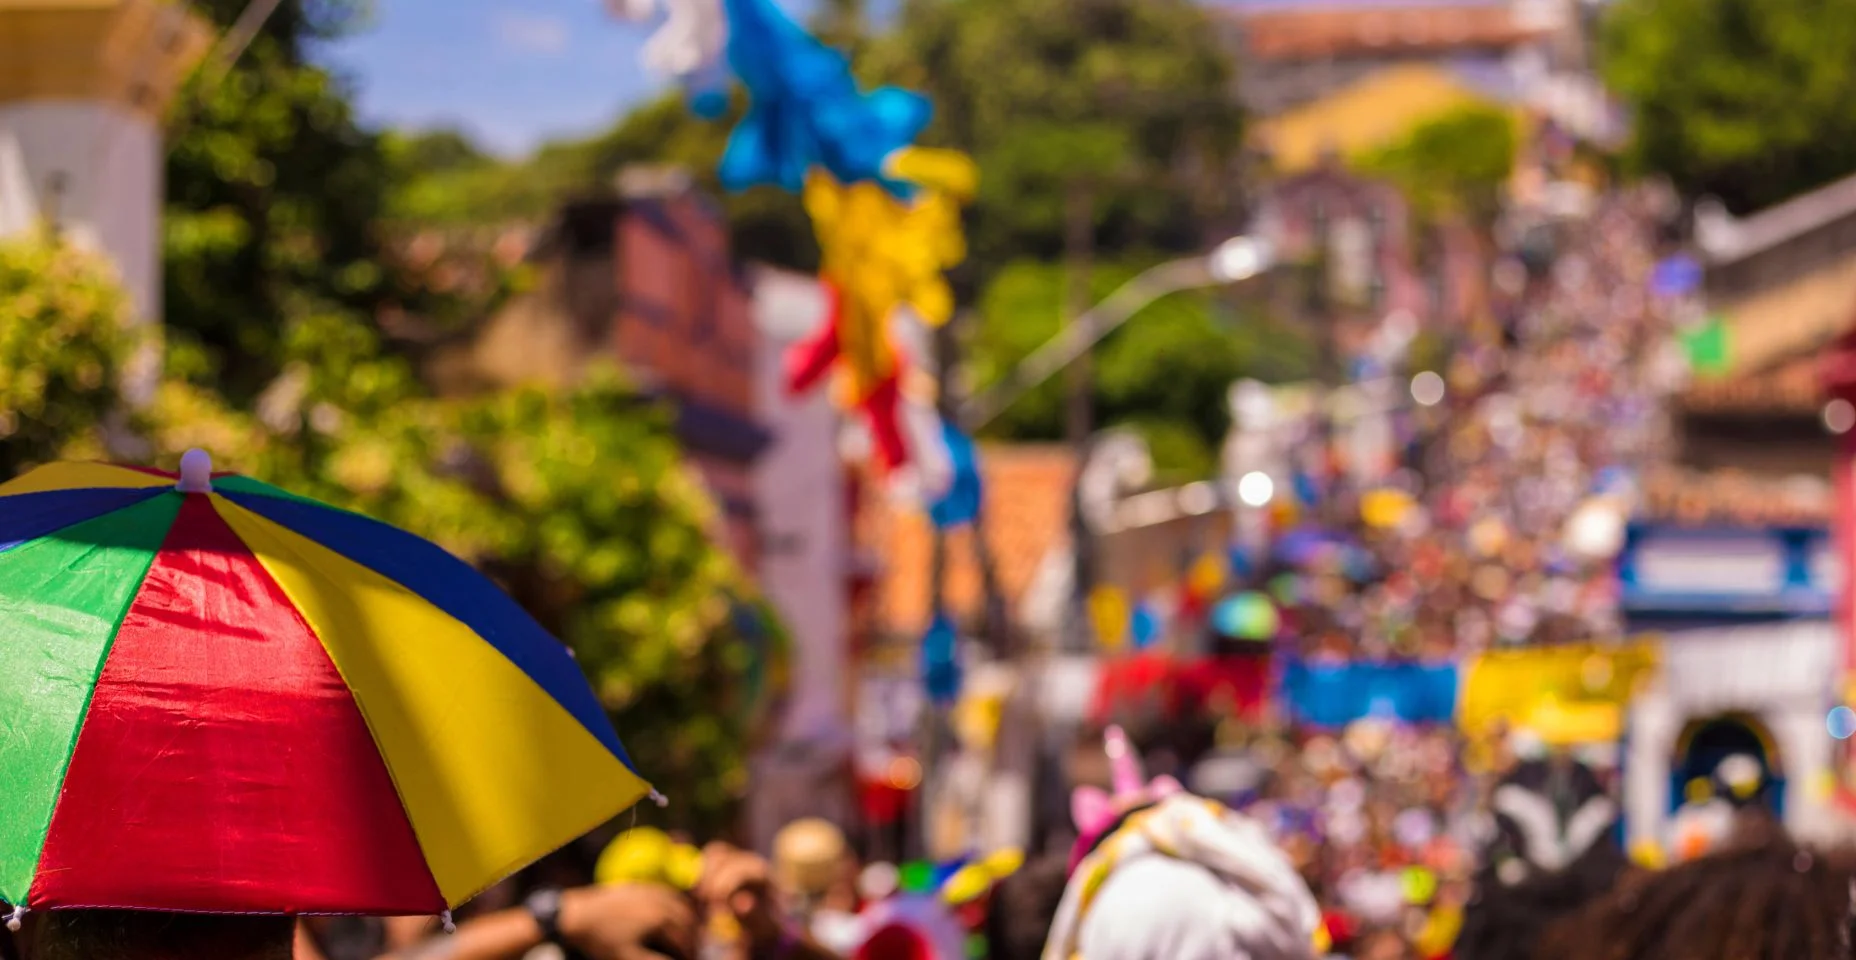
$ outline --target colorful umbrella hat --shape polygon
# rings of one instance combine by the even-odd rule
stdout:
[[[434,544],[381,523],[238,476],[212,475],[205,454],[186,456],[180,476],[101,464],[53,463],[0,486],[0,804],[0,899],[34,909],[91,907],[227,913],[435,914],[446,910],[610,818],[648,792],[569,652],[487,579]]]

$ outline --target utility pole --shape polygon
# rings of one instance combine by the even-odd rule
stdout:
[[[1088,457],[1093,416],[1093,362],[1088,351],[1077,357],[1067,370],[1066,441],[1076,461],[1069,496],[1069,530],[1073,557],[1071,595],[1068,600],[1060,644],[1071,653],[1080,653],[1091,648],[1087,600],[1094,583],[1093,543],[1081,498],[1081,477]],[[1065,258],[1067,279],[1065,326],[1077,325],[1091,307],[1091,283],[1095,235],[1094,199],[1092,185],[1081,179],[1072,180],[1066,200]]]

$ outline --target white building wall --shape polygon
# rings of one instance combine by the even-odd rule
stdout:
[[[762,340],[757,373],[757,405],[775,440],[757,464],[753,481],[763,527],[763,550],[758,580],[790,630],[795,645],[791,694],[782,732],[789,741],[843,736],[847,728],[848,569],[849,534],[843,499],[843,479],[836,443],[840,419],[823,390],[795,399],[784,390],[782,368],[786,348],[812,331],[823,315],[825,303],[815,280],[765,269],[755,278],[755,312]]]
[[[1832,746],[1823,720],[1832,700],[1837,668],[1836,632],[1830,622],[1819,620],[1683,631],[1664,636],[1661,674],[1631,707],[1625,795],[1629,842],[1662,841],[1669,810],[1668,782],[1677,740],[1688,723],[1738,711],[1756,716],[1772,735],[1786,781],[1785,820],[1788,827],[1804,838],[1829,838],[1840,830],[1840,820],[1827,806],[1816,785],[1832,764]]]
[[[106,253],[115,262],[138,319],[158,320],[161,302],[161,252],[160,220],[165,159],[160,135],[152,121],[105,102],[37,100],[0,104],[0,152],[17,154],[0,159],[1,224],[16,229],[40,215],[56,215],[68,237]],[[35,204],[36,210],[13,210],[24,202]],[[53,188],[62,179],[62,190]]]

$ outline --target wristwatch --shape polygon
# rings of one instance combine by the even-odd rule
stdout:
[[[559,924],[562,904],[562,892],[559,888],[545,887],[534,891],[524,902],[524,908],[534,919],[541,931],[543,942],[565,947]]]

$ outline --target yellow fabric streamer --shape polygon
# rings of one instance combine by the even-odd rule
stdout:
[[[920,188],[912,200],[898,200],[877,183],[840,184],[820,169],[812,171],[802,197],[821,247],[820,276],[840,292],[838,327],[840,366],[851,399],[866,397],[897,370],[897,357],[886,326],[897,308],[907,305],[928,324],[944,324],[953,311],[953,295],[943,273],[967,256],[960,216],[961,204],[971,198],[977,182],[977,168],[961,153],[910,147],[895,152],[886,162],[886,173]]]

